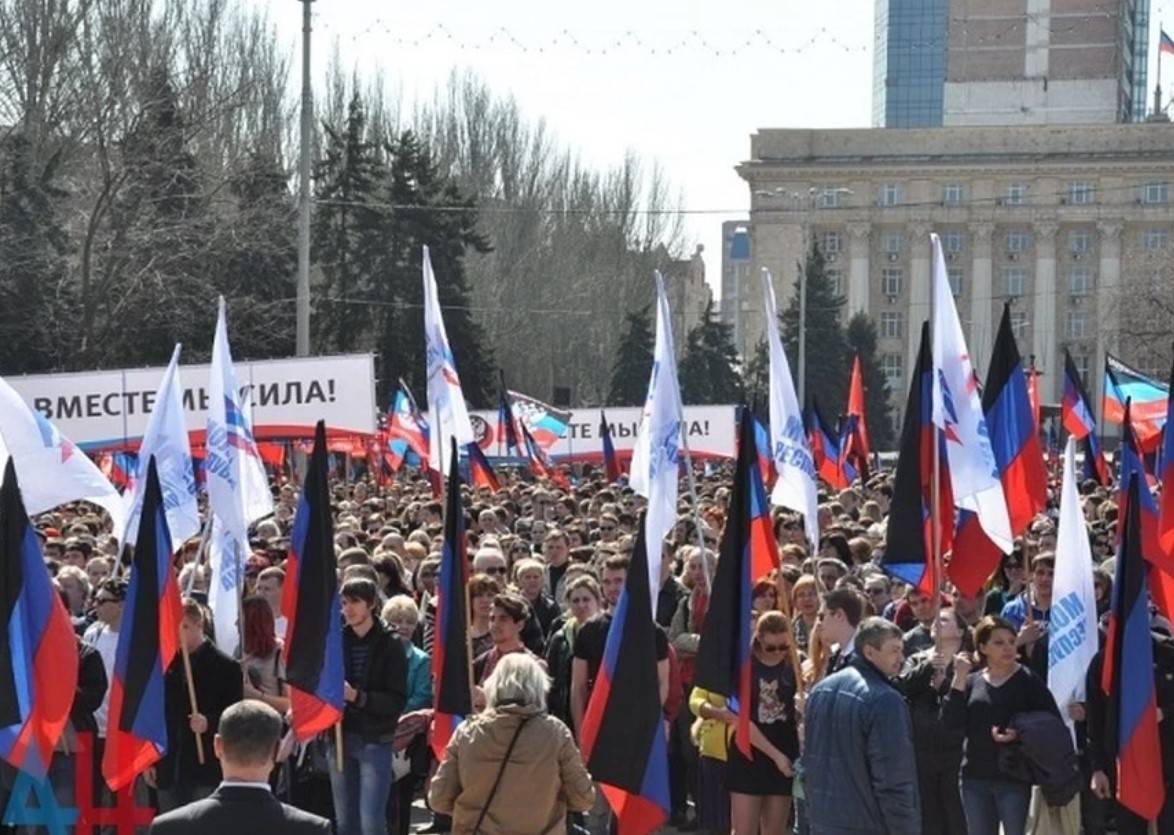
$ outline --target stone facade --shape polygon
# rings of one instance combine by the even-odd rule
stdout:
[[[910,129],[762,130],[751,136],[751,157],[736,168],[750,188],[751,275],[766,267],[773,273],[780,305],[785,305],[796,289],[796,262],[809,240],[823,245],[831,275],[847,301],[843,315],[865,310],[877,323],[881,356],[899,409],[903,406],[921,324],[929,312],[931,230],[941,235],[960,316],[977,369],[984,375],[1004,302],[1010,305],[1022,355],[1035,357],[1045,403],[1059,401],[1065,346],[1086,373],[1089,391],[1098,403],[1104,352],[1121,352],[1121,298],[1144,272],[1153,281],[1153,265],[1167,262],[1174,215],[1169,184],[1174,182],[1174,125],[1158,122],[1141,124]],[[751,293],[740,305],[739,349],[747,356],[762,335],[762,302]]]

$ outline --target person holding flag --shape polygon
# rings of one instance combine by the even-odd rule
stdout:
[[[793,379],[779,334],[777,305],[771,274],[765,268],[762,274],[769,355],[769,393],[770,455],[777,476],[771,494],[771,504],[796,511],[803,516],[805,536],[812,554],[817,553],[820,536],[819,527],[818,489],[816,483],[816,470],[804,425],[803,415],[795,393]]]

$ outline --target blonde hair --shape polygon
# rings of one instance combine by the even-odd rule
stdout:
[[[385,623],[397,620],[419,620],[419,608],[413,598],[407,595],[402,594],[391,597],[384,605],[381,613],[382,619]]]

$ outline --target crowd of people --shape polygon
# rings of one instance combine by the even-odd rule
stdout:
[[[626,486],[610,484],[588,468],[569,490],[502,472],[503,489],[464,488],[470,570],[468,626],[476,716],[466,717],[438,763],[429,736],[443,507],[426,480],[406,471],[388,484],[365,478],[333,481],[334,536],[344,623],[345,709],[339,752],[331,731],[306,745],[293,744],[282,723],[290,704],[282,653],[286,624],[280,608],[298,485],[274,484],[275,513],[253,527],[246,561],[239,657],[223,652],[207,604],[208,569],[195,540],[176,555],[190,672],[177,660],[164,677],[168,749],[134,790],[159,811],[153,832],[210,832],[237,823],[260,831],[325,832],[330,819],[339,835],[409,833],[412,807],[423,799],[432,817],[419,832],[609,834],[614,823],[605,788],[591,782],[577,740],[600,669],[612,615],[623,588],[644,501]],[[938,599],[880,571],[893,474],[882,471],[844,491],[821,493],[819,550],[810,554],[799,516],[777,509],[773,517],[781,568],[754,583],[749,757],[732,740],[738,717],[724,696],[693,686],[694,670],[730,495],[728,467],[699,474],[697,508],[683,501],[677,526],[663,546],[655,605],[659,693],[669,754],[672,828],[710,833],[960,833],[1017,835],[1029,831],[1144,833],[1148,824],[1115,802],[1115,759],[1104,737],[1104,706],[1094,660],[1085,703],[1056,705],[1046,685],[1058,494],[1006,557],[982,593],[967,597],[946,586]],[[106,519],[80,503],[36,518],[46,562],[75,624],[82,670],[68,733],[93,732],[99,756],[108,725],[109,688],[128,587]],[[1113,494],[1091,482],[1080,488],[1096,569],[1098,615],[1109,608],[1118,518]],[[1167,622],[1152,618],[1159,716],[1174,710],[1174,643]],[[49,772],[59,803],[71,804],[76,751],[66,742]],[[1165,784],[1174,782],[1174,725],[1160,723]],[[1157,831],[1174,833],[1174,801],[1167,801]],[[10,792],[15,776],[6,768],[3,783]]]

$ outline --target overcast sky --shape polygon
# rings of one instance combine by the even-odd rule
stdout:
[[[594,0],[583,5],[532,0],[433,0],[427,3],[398,1],[315,0],[314,83],[321,84],[333,44],[338,43],[344,62],[364,72],[379,66],[409,104],[417,97],[429,98],[454,68],[471,68],[497,93],[514,95],[528,118],[544,118],[563,142],[600,167],[617,164],[628,150],[659,161],[683,196],[689,245],[704,243],[707,275],[716,292],[720,277],[720,223],[746,215],[750,196],[732,167],[749,155],[749,134],[761,127],[865,127],[870,125],[874,0],[836,0],[824,4],[800,0],[737,0],[674,2],[663,0]],[[265,0],[284,40],[294,49],[300,44],[301,3],[294,0]],[[1151,27],[1151,88],[1162,4],[1154,3]],[[1174,59],[1167,58],[1167,85],[1174,83]],[[296,53],[294,72],[300,74],[300,53]]]

